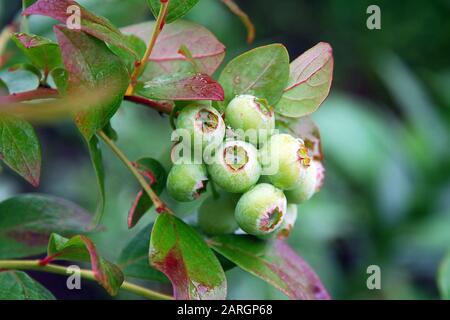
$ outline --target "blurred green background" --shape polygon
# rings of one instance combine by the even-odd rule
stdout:
[[[321,40],[329,42],[335,51],[335,75],[330,97],[313,116],[321,131],[325,155],[326,183],[321,192],[299,208],[299,219],[289,242],[315,269],[334,299],[427,299],[440,298],[436,282],[438,266],[450,248],[450,18],[450,0],[387,1],[299,0],[244,0],[236,1],[248,14],[256,25],[257,35],[255,43],[249,47],[245,42],[246,32],[239,20],[218,0],[200,0],[199,4],[186,18],[206,26],[227,46],[227,60],[255,46],[276,42],[284,43],[293,59]],[[43,147],[43,178],[41,186],[37,191],[66,197],[93,211],[97,200],[97,186],[87,151],[74,125],[68,122],[37,128]],[[104,256],[114,261],[128,241],[155,217],[152,212],[130,232],[126,226],[127,213],[139,187],[120,162],[104,147],[104,159],[107,172],[107,204],[103,232],[93,237]],[[120,137],[118,144],[132,158],[149,156],[161,159],[168,165],[167,157],[170,135],[168,119],[131,103],[125,103],[112,122]],[[98,14],[106,16],[118,26],[125,26],[152,18],[144,0],[86,0],[78,1]],[[261,281],[236,268],[227,273],[229,280],[229,298],[264,299],[284,297]],[[85,283],[82,292],[67,292],[64,279],[57,276],[32,274],[61,298],[107,298],[100,287]],[[0,173],[0,200],[21,192],[35,192],[7,169]],[[366,9],[372,3],[381,7],[382,30],[368,30],[366,26]],[[378,265],[381,269],[381,290],[368,290],[366,285],[368,265]],[[33,33],[50,36],[51,19],[32,16],[30,27]],[[3,0],[0,4],[0,23],[9,22],[21,1]],[[190,220],[198,203],[175,207],[176,212]],[[125,294],[119,298],[135,298]]]

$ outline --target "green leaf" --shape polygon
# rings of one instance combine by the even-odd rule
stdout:
[[[139,232],[125,247],[122,251],[118,260],[118,265],[123,271],[126,276],[143,279],[167,283],[169,281],[163,273],[157,270],[150,265],[148,256],[150,241],[150,235],[152,227],[152,223],[150,225]]]
[[[444,259],[441,264],[439,268],[438,277],[438,285],[441,297],[446,300],[450,300],[450,254],[448,254]]]
[[[251,94],[257,97],[266,99],[272,106],[278,101],[287,83],[289,75],[289,57],[286,48],[280,44],[272,44],[251,50],[237,57],[228,63],[220,75],[219,82],[222,86],[225,92],[225,99],[222,106],[226,106],[236,95],[247,94]]]
[[[172,74],[168,75],[164,75],[144,83],[139,83],[136,87],[136,91],[138,94],[151,99],[166,100],[203,100],[222,101],[224,98],[224,93],[222,88],[219,83],[218,83],[209,76],[205,74]]]
[[[76,116],[75,120],[81,132],[88,142],[96,132],[106,126],[119,107],[129,83],[129,76],[126,68],[121,59],[112,53],[104,43],[83,33],[71,30],[61,26],[55,26],[55,32],[59,43],[62,49],[62,53],[65,65],[69,73],[68,91],[95,91],[99,90],[107,91],[109,94],[101,103],[91,106],[85,111],[79,112]]]
[[[290,76],[288,85],[275,108],[278,113],[285,116],[298,118],[316,111],[329,94],[330,89],[333,76],[333,67],[334,63],[331,45],[321,42],[304,53],[291,63],[290,68]]]
[[[48,290],[25,273],[21,271],[4,271],[0,273],[0,300],[55,300],[55,297]]]
[[[280,240],[269,242],[263,241],[251,236],[245,235],[226,235],[211,238],[209,244],[218,252],[244,270],[262,279],[278,289],[292,299],[329,299],[329,295],[323,286],[318,277],[307,263],[301,258],[286,244]]]
[[[25,54],[32,64],[43,71],[46,76],[50,71],[62,65],[62,59],[60,50],[58,44],[50,40],[36,35],[32,35],[24,33],[17,33],[12,36],[13,40],[21,51]]]
[[[52,70],[50,74],[52,81],[53,79],[54,86],[60,93],[65,94],[67,93],[68,85],[69,74],[68,73],[64,68],[57,68],[53,70]]]
[[[110,295],[116,295],[124,280],[123,274],[119,267],[106,260],[99,255],[93,242],[87,237],[82,235],[78,235],[68,239],[57,234],[53,233],[49,241],[46,262],[54,260],[64,260],[85,262],[90,261],[92,270],[96,279],[105,289]]]
[[[121,47],[137,57],[136,52],[130,47],[126,37],[108,20],[92,13],[74,1],[70,0],[39,0],[25,10],[24,9],[23,15],[27,16],[32,15],[41,15],[50,17],[64,24],[66,24],[70,16],[67,12],[68,8],[72,6],[77,6],[80,10],[80,18],[81,30],[88,34],[101,40],[101,41]],[[79,32],[75,29],[74,32]]]
[[[0,159],[12,169],[34,186],[37,187],[40,181],[41,159],[41,147],[37,136],[33,127],[27,122],[18,118],[2,115],[4,116],[0,116]]]
[[[164,168],[157,160],[150,158],[140,158],[135,164],[140,173],[144,176],[151,187],[158,195],[162,192],[166,184],[167,174]],[[128,227],[133,228],[147,211],[153,206],[153,203],[146,192],[144,190],[140,190],[130,210],[128,217]]]
[[[166,23],[170,23],[182,17],[197,4],[199,0],[170,0],[168,8],[168,13],[166,19]],[[154,16],[157,17],[159,13],[161,5],[161,0],[146,0]]]
[[[23,6],[24,9],[30,6],[36,2],[38,0],[22,0]]]
[[[129,52],[121,47],[114,45],[108,45],[109,48],[118,56],[123,59],[130,73],[130,75],[135,68],[136,61],[136,57],[130,56]],[[124,35],[128,43],[129,47],[133,48],[134,52],[138,55],[139,60],[142,59],[145,53],[147,46],[145,41],[138,37],[133,35]]]
[[[96,226],[99,224],[104,212],[105,204],[106,200],[105,191],[105,176],[103,164],[102,159],[102,155],[100,146],[98,138],[95,136],[93,136],[88,143],[88,147],[91,160],[94,170],[96,177],[99,190],[99,195],[100,199],[98,203],[94,220],[92,224]]]
[[[91,217],[86,211],[73,203],[63,199],[47,195],[31,194],[25,194],[11,198],[0,203],[0,259],[6,259],[24,257],[43,253],[46,251],[48,239],[52,232],[57,232],[69,236],[75,234],[86,232],[91,222]]]
[[[142,81],[149,80],[162,75],[189,72],[194,72],[192,64],[179,52],[179,48],[183,45],[189,50],[199,69],[198,71],[205,74],[212,75],[220,65],[224,58],[225,54],[225,46],[208,30],[203,26],[187,21],[180,20],[172,24],[166,25],[158,38],[147,65],[141,77]],[[129,26],[121,30],[125,33],[134,35],[145,41],[149,40],[155,23],[152,21]]]
[[[217,258],[197,232],[191,227],[178,218],[172,215],[163,213],[158,216],[154,225],[151,236],[149,257],[151,264],[164,273],[172,281],[175,299],[226,299],[226,280],[224,272]]]
[[[0,78],[6,85],[10,94],[12,94],[30,91],[37,89],[39,86],[39,80],[38,76],[34,73],[30,71],[26,70],[20,70],[10,72],[1,72]]]

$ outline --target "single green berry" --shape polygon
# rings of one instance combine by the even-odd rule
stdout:
[[[225,123],[237,132],[238,137],[242,140],[248,141],[256,145],[260,142],[265,142],[271,134],[272,136],[275,126],[275,116],[272,108],[265,99],[259,99],[251,95],[238,95],[228,105],[225,111]]]
[[[176,164],[171,169],[168,175],[167,182],[167,190],[171,197],[178,201],[183,202],[192,201],[199,198],[201,194],[206,190],[207,179],[207,172],[205,166],[201,164]]]
[[[291,190],[285,192],[288,202],[293,203],[299,204],[304,202],[310,199],[315,193],[319,191],[323,182],[324,173],[324,169],[322,164],[318,161],[313,160],[310,165],[306,170],[306,172],[304,176],[296,186]]]
[[[217,199],[212,196],[208,197],[201,205],[198,212],[198,224],[205,233],[209,235],[216,235],[229,234],[233,233],[238,229],[238,225],[234,216],[235,207],[237,202],[237,196],[222,192]]]
[[[278,233],[277,237],[280,238],[284,238],[288,237],[294,226],[297,219],[298,213],[298,208],[296,204],[289,204],[288,203],[284,221]]]
[[[235,217],[241,229],[250,234],[258,236],[261,236],[269,234],[280,228],[284,220],[284,216],[286,212],[287,202],[286,198],[282,191],[270,184],[263,183],[257,185],[241,196],[235,210]]]
[[[277,134],[272,136],[266,144],[260,149],[259,158],[261,164],[263,168],[263,175],[267,175],[270,182],[275,186],[284,190],[289,190],[295,187],[301,180],[305,174],[310,163],[310,159],[303,141],[288,134]]]
[[[261,173],[261,167],[258,161],[258,154],[257,150],[254,146],[247,142],[230,140],[231,141],[226,141],[217,149],[208,166],[208,170],[213,181],[226,191],[233,193],[243,193],[255,185],[259,178]]]
[[[185,129],[190,136],[192,145],[201,144],[203,148],[212,144],[218,146],[223,141],[225,134],[225,124],[219,112],[211,106],[198,104],[192,104],[183,108],[178,115],[176,123],[177,129]]]

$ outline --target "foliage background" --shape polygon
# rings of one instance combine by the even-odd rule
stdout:
[[[301,206],[299,220],[289,242],[316,270],[333,297],[339,299],[367,298],[372,299],[426,299],[439,297],[436,281],[438,266],[450,248],[450,61],[448,57],[450,50],[450,2],[445,0],[427,1],[364,1],[324,0],[315,2],[303,0],[242,0],[236,1],[249,15],[257,27],[257,38],[253,46],[275,42],[285,43],[293,59],[319,41],[327,41],[334,47],[335,73],[331,96],[313,117],[320,127],[325,151],[327,172],[325,188],[306,204]],[[43,145],[43,179],[38,192],[49,193],[70,199],[94,211],[96,202],[97,188],[87,151],[74,125],[68,122],[38,128],[38,133]],[[105,149],[104,154],[107,177],[107,204],[103,232],[92,236],[103,255],[114,261],[128,241],[147,224],[143,220],[133,231],[127,230],[126,220],[131,201],[139,188],[124,167]],[[120,136],[119,145],[133,158],[152,156],[168,162],[167,156],[170,134],[169,122],[153,111],[126,102],[112,122]],[[202,0],[186,18],[206,26],[227,46],[227,60],[250,48],[245,42],[245,31],[238,19],[218,0]],[[124,26],[152,18],[144,0],[85,0],[79,2],[98,14],[106,16],[116,25]],[[257,279],[236,268],[226,273],[229,279],[229,299],[284,298],[281,294]],[[65,280],[58,276],[31,273],[60,298],[106,298],[106,294],[97,285],[84,282],[82,292],[68,292],[65,288]],[[9,171],[0,169],[0,201],[20,192],[36,192]],[[371,31],[366,28],[366,8],[371,4],[379,4],[382,14],[382,30]],[[366,286],[366,268],[373,264],[380,265],[382,274],[382,290],[368,290]],[[21,1],[0,0],[0,22],[2,26],[12,19]],[[30,26],[33,33],[51,36],[50,27],[53,21],[43,17],[31,17]],[[189,219],[198,204],[180,206],[174,209]],[[155,216],[150,214],[145,217],[147,223]],[[129,298],[125,293],[118,298]]]

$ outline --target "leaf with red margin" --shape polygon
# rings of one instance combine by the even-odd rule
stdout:
[[[309,156],[315,160],[322,161],[324,160],[324,156],[322,148],[321,137],[319,129],[310,116],[306,116],[298,119],[285,119],[285,121],[282,120],[278,122],[278,128],[281,130],[300,138],[304,141],[307,148]]]
[[[290,64],[290,76],[288,85],[283,94],[280,100],[275,107],[276,111],[284,116],[298,118],[316,111],[328,95],[330,90],[333,76],[333,68],[334,64],[332,48],[328,43],[321,42],[305,52]]]
[[[308,264],[300,257],[282,240],[276,240],[272,242],[263,241],[251,236],[245,235],[226,235],[210,238],[209,243],[212,248],[244,270],[262,279],[278,289],[292,299],[311,300],[315,300],[330,299],[329,295],[318,277]]]
[[[62,61],[60,49],[57,43],[45,38],[35,35],[28,34],[24,33],[16,33],[11,38],[16,44],[20,50],[24,53],[34,66],[44,71],[44,75],[48,75],[50,71],[62,65]]]
[[[33,127],[27,122],[18,118],[2,115],[0,118],[0,159],[7,165],[35,187],[39,185],[40,180],[41,162],[41,147],[37,136]]]
[[[170,283],[167,277],[161,272],[150,265],[148,257],[150,241],[150,234],[154,224],[150,224],[137,233],[137,235],[130,240],[123,249],[117,261],[117,265],[121,268],[126,276],[141,279],[151,280],[166,283]]]
[[[35,15],[43,15],[54,19],[64,24],[66,24],[69,18],[73,13],[68,12],[68,8],[71,6],[77,6],[80,10],[81,30],[90,35],[110,44],[113,44],[122,48],[130,52],[137,58],[137,54],[129,44],[127,39],[111,22],[104,18],[96,15],[92,13],[74,1],[70,0],[38,0],[38,1],[24,10],[23,14],[24,16]]]
[[[178,218],[169,214],[163,213],[158,216],[154,225],[151,236],[149,257],[151,264],[166,275],[172,282],[175,299],[196,299],[200,300],[225,299],[227,290],[225,274],[217,258],[209,248],[199,234],[191,227]]]
[[[68,236],[86,232],[91,223],[91,216],[83,209],[77,205],[64,199],[47,195],[35,194],[23,194],[6,200],[0,203],[0,259],[5,259],[20,258],[40,254],[45,252],[47,248],[48,238],[52,232],[56,232]]]
[[[68,239],[54,233],[50,237],[48,245],[47,257],[40,262],[44,265],[54,260],[64,260],[85,262],[90,261],[94,276],[97,280],[106,290],[112,296],[116,295],[124,280],[123,272],[117,266],[106,260],[98,255],[95,245],[90,239],[82,235],[78,235]]]
[[[179,21],[165,26],[158,38],[152,52],[145,70],[141,76],[144,81],[149,80],[162,75],[189,71],[193,71],[192,64],[178,51],[183,44],[189,50],[199,69],[199,72],[211,75],[215,72],[222,62],[225,56],[225,46],[208,30],[202,26],[188,21]],[[149,39],[154,26],[154,22],[147,22],[139,24],[133,25],[120,29],[126,34],[132,34],[140,38],[145,41]]]
[[[222,101],[224,98],[224,92],[220,84],[214,80],[209,76],[205,74],[176,74],[174,75],[168,75],[159,77],[144,83],[139,83],[136,87],[136,91],[138,94],[151,99],[166,100],[172,100],[176,101],[183,100],[203,100]]]
[[[88,110],[77,113],[75,117],[75,121],[86,141],[90,141],[93,135],[100,129],[106,126],[119,107],[123,99],[124,95],[129,83],[129,75],[126,67],[120,58],[113,54],[103,42],[81,32],[71,30],[62,26],[55,26],[54,28],[61,50],[65,66],[69,74],[68,91],[69,93],[82,90],[87,92],[96,91],[106,91],[109,93],[106,99],[95,105],[89,106]]]
[[[165,187],[166,183],[167,174],[164,168],[157,160],[150,158],[141,158],[135,162],[135,166],[144,177],[150,185],[153,190],[159,195]],[[128,228],[133,228],[147,211],[153,206],[153,203],[145,191],[141,190],[138,194],[129,212],[128,219]]]

